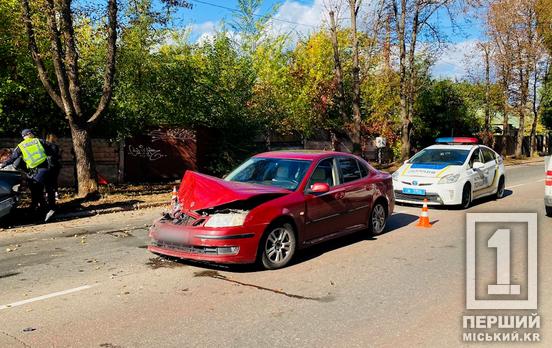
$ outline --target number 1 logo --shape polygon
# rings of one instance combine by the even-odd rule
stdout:
[[[497,280],[496,284],[492,284],[488,285],[488,295],[502,295],[507,294],[516,295],[520,295],[520,285],[513,285],[510,283],[511,279],[510,268],[510,240],[511,230],[507,229],[498,229],[487,242],[489,248],[496,248],[496,262]]]
[[[466,218],[466,309],[537,309],[537,213],[467,213]],[[487,250],[496,248],[496,283],[487,285],[487,299],[477,299],[476,292],[476,283],[485,280],[476,278],[476,223],[494,224],[498,227],[487,241]],[[517,251],[525,251],[527,259],[527,284],[512,284],[511,275],[511,238],[512,230],[507,228],[511,224],[527,223],[527,250],[514,249]],[[510,299],[505,299],[504,295],[520,295],[522,288],[527,290],[527,299],[516,298]]]

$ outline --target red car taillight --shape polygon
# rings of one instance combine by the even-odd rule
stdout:
[[[548,186],[552,186],[552,171],[550,170],[546,172],[545,185]]]

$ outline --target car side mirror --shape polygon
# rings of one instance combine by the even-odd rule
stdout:
[[[481,169],[484,165],[484,163],[477,161],[473,163],[473,169]]]
[[[326,183],[314,183],[311,187],[310,186],[309,193],[316,194],[321,194],[326,193],[330,191],[330,186]]]

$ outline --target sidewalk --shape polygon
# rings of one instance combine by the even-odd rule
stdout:
[[[60,190],[60,197],[56,205],[56,212],[50,221],[53,222],[75,219],[103,214],[158,207],[169,207],[172,189],[175,184],[167,184],[126,185],[103,187],[99,190],[101,195],[98,199],[86,201],[75,197],[74,191],[67,189]],[[22,200],[16,210],[10,215],[0,222],[0,229],[9,229],[19,227],[26,225],[39,225],[44,224],[44,217],[42,213],[29,212],[28,208],[30,201],[29,194],[26,190],[23,195]]]
[[[504,165],[507,166],[518,165],[535,163],[544,162],[545,158],[546,157],[535,156],[537,157],[523,158],[525,159],[505,158],[504,161]]]

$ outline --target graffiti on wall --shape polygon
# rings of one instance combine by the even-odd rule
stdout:
[[[195,132],[187,129],[178,128],[164,129],[163,128],[150,130],[125,141],[125,180],[132,182],[141,181],[139,182],[171,180],[182,178],[183,173],[188,169],[195,170],[196,166],[196,136]]]
[[[150,161],[155,161],[167,156],[161,153],[161,150],[155,149],[148,146],[140,145],[136,146],[130,145],[128,147],[128,155],[136,157],[139,157],[146,158]]]

